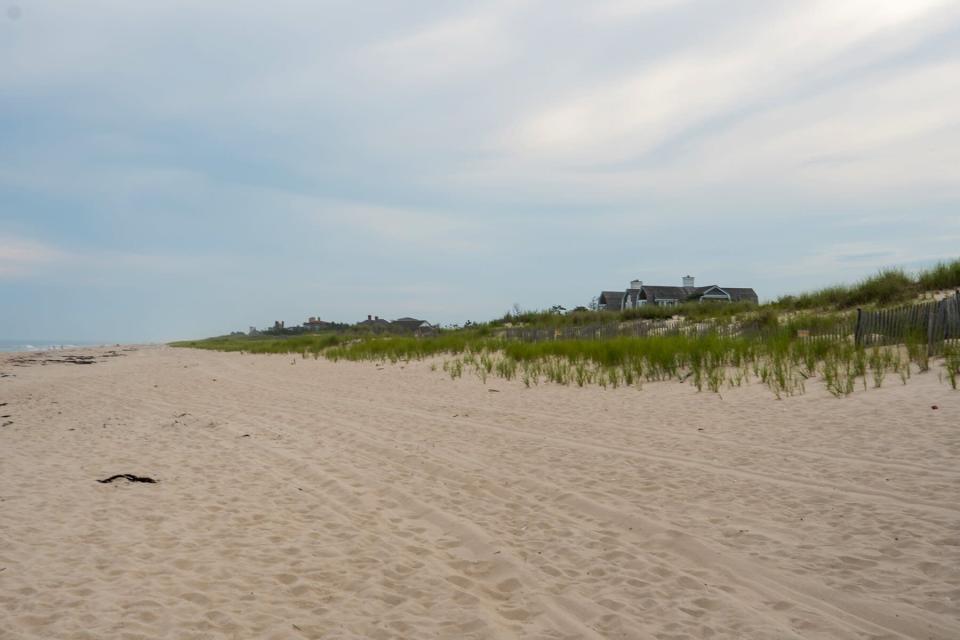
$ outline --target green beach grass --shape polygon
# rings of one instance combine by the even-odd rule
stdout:
[[[960,287],[960,259],[948,262],[941,262],[928,269],[922,270],[912,275],[902,269],[894,268],[885,269],[853,285],[838,285],[794,296],[783,296],[771,305],[781,309],[849,309],[857,307],[884,307],[908,302],[929,291],[955,289]]]
[[[564,385],[613,387],[628,386],[642,387],[645,382],[674,380],[693,384],[699,390],[717,391],[759,381],[767,386],[778,398],[805,392],[808,380],[819,379],[834,396],[848,396],[858,388],[879,387],[887,380],[895,379],[905,384],[912,374],[930,368],[925,342],[899,347],[856,347],[850,337],[799,339],[785,330],[758,337],[687,336],[625,337],[606,340],[562,340],[531,343],[490,338],[450,341],[422,340],[411,343],[388,339],[359,341],[330,348],[323,355],[332,360],[406,362],[444,355],[443,369],[452,379],[471,374],[486,383],[488,376],[521,380],[527,387],[546,382]]]
[[[808,380],[819,379],[834,396],[847,396],[859,388],[879,387],[891,379],[905,384],[914,372],[928,372],[931,360],[925,335],[909,336],[901,346],[867,348],[853,344],[851,306],[882,307],[914,299],[922,291],[960,286],[960,260],[939,264],[912,277],[901,270],[886,270],[855,285],[832,287],[762,305],[692,303],[673,307],[643,307],[618,313],[585,311],[568,313],[515,311],[493,321],[460,329],[446,329],[431,337],[377,336],[359,331],[289,336],[227,336],[175,343],[171,346],[263,354],[292,354],[332,360],[391,362],[444,358],[442,369],[454,378],[473,374],[485,382],[489,376],[522,380],[527,386],[548,382],[565,385],[640,386],[645,382],[669,380],[689,381],[699,390],[719,391],[759,380],[780,397],[804,392]],[[676,330],[677,334],[597,339],[557,339],[527,342],[506,338],[509,328],[558,329],[565,327],[665,320],[680,315],[690,328],[701,322],[712,329],[704,334]],[[947,344],[942,364],[948,381],[955,389],[960,372],[960,345]]]
[[[831,327],[837,322],[817,315],[793,316],[786,322],[759,333],[740,336],[706,335],[683,335],[523,342],[501,338],[479,330],[448,331],[432,338],[323,335],[268,339],[233,336],[177,343],[173,346],[253,353],[282,353],[339,360],[402,363],[434,358],[443,360],[442,369],[454,379],[468,374],[486,382],[489,376],[521,381],[528,387],[546,382],[563,385],[615,387],[626,386],[642,387],[645,382],[674,380],[693,384],[698,390],[719,391],[757,381],[765,385],[779,398],[805,392],[807,381],[818,379],[834,396],[847,396],[859,388],[879,387],[893,379],[905,384],[913,373],[926,371],[931,367],[925,339],[921,335],[902,346],[865,348],[853,344],[852,335],[799,336],[798,327],[813,327],[818,320]],[[954,384],[960,368],[960,351],[950,346],[944,364],[949,380]]]

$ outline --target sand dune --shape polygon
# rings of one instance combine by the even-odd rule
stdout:
[[[84,366],[63,362],[17,364],[1,355],[0,426],[0,639],[205,638],[931,638],[960,639],[960,396],[930,373],[837,400],[812,383],[807,394],[778,401],[761,384],[710,395],[674,382],[624,389],[535,387],[500,380],[450,379],[424,362],[395,367],[145,347]],[[158,479],[157,484],[95,481],[124,472]]]

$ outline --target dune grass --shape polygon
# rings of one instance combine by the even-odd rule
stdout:
[[[850,308],[857,306],[882,306],[909,301],[922,291],[960,287],[960,260],[940,264],[912,276],[900,269],[887,269],[852,286],[837,286],[795,296],[786,296],[768,305],[691,303],[672,307],[647,306],[620,312],[579,311],[567,314],[515,311],[491,322],[454,330],[445,330],[433,337],[375,336],[360,331],[283,337],[230,335],[203,340],[179,342],[172,346],[255,353],[295,353],[334,360],[407,361],[444,356],[443,369],[454,379],[470,372],[485,381],[488,376],[522,380],[527,386],[545,381],[568,385],[639,386],[648,381],[678,379],[715,392],[759,379],[778,396],[804,392],[807,379],[818,378],[834,396],[847,396],[859,387],[878,387],[895,375],[905,384],[912,373],[930,370],[930,356],[925,335],[910,336],[902,346],[867,349],[853,344]],[[687,328],[703,322],[710,331],[727,328],[727,334],[685,335],[679,328],[676,335],[595,339],[559,339],[528,343],[504,338],[506,325],[545,329],[670,318],[679,315],[688,321]],[[947,345],[943,365],[954,389],[960,376],[960,345]]]
[[[704,304],[697,301],[672,306],[644,305],[636,308],[619,311],[576,311],[560,314],[549,311],[514,311],[486,324],[491,329],[511,325],[519,325],[546,328],[591,325],[599,323],[614,323],[640,319],[655,320],[666,320],[678,315],[692,320],[711,319],[727,319],[748,313],[757,311],[758,306],[751,303],[742,302],[719,304]]]
[[[402,337],[379,337],[355,340],[328,349],[324,355],[329,359],[335,361],[342,359],[349,360],[371,360],[395,362],[400,361],[418,360],[441,354],[459,354],[469,350],[481,350],[500,342],[496,339],[481,337],[469,332],[451,332],[428,338]]]
[[[326,349],[340,344],[346,339],[342,336],[337,334],[319,334],[285,337],[268,337],[262,336],[252,337],[232,335],[215,337],[200,340],[184,341],[171,343],[172,347],[193,348],[231,352],[242,352],[262,354],[295,353],[307,353],[318,354]]]
[[[528,387],[547,382],[562,385],[641,388],[645,382],[676,380],[713,392],[757,382],[766,385],[778,398],[806,392],[806,381],[817,379],[836,397],[848,396],[858,388],[879,387],[892,377],[905,384],[914,371],[925,372],[931,367],[925,341],[912,342],[902,347],[857,347],[847,338],[795,339],[786,330],[762,337],[674,336],[601,340],[563,340],[531,343],[457,334],[425,339],[388,337],[343,341],[336,336],[250,341],[222,339],[179,343],[175,346],[255,353],[296,353],[308,357],[350,361],[399,362],[444,357],[442,368],[452,379],[472,374],[486,384],[489,377],[521,381]],[[960,374],[960,348],[950,347],[943,361],[949,383],[955,388]]]
[[[853,285],[838,285],[793,296],[783,296],[771,305],[776,308],[796,310],[805,309],[845,309],[868,306],[888,306],[908,302],[923,293],[930,291],[960,288],[960,259],[941,263],[912,275],[902,269],[892,268],[883,270]]]
[[[441,369],[454,379],[472,374],[485,383],[490,376],[522,381],[527,387],[546,382],[564,385],[614,387],[627,386],[642,387],[645,382],[673,380],[690,383],[698,389],[716,392],[754,382],[765,384],[778,398],[806,392],[806,381],[818,379],[833,396],[844,397],[859,388],[880,387],[893,376],[905,384],[914,371],[922,372],[930,368],[925,340],[903,346],[866,348],[853,345],[852,335],[799,339],[791,329],[784,328],[759,335],[732,337],[716,336],[658,336],[642,338],[623,337],[606,340],[559,340],[539,342],[506,341],[498,338],[453,336],[426,340],[381,338],[338,345],[323,352],[331,360],[398,362],[445,356]],[[955,356],[954,370],[960,366],[960,356]]]
[[[443,357],[443,369],[452,379],[473,374],[485,383],[490,376],[521,380],[528,386],[549,382],[563,385],[616,387],[641,386],[646,382],[676,380],[715,392],[753,382],[765,384],[778,398],[805,392],[808,380],[817,379],[836,397],[852,394],[858,388],[879,387],[892,378],[907,382],[913,372],[928,372],[931,360],[925,335],[911,336],[903,346],[866,348],[854,345],[849,314],[791,312],[780,318],[769,310],[760,310],[761,322],[751,324],[752,330],[729,335],[709,333],[596,339],[564,339],[527,342],[503,338],[486,326],[444,332],[432,337],[415,337],[326,334],[280,338],[229,336],[177,343],[173,346],[253,353],[292,353],[338,361],[404,362]],[[944,365],[952,386],[960,374],[960,348],[948,345]]]
[[[939,290],[960,288],[960,259],[949,262],[941,262],[929,269],[922,271],[917,277],[917,283],[921,289],[926,291],[933,290]]]
[[[932,267],[912,274],[900,268],[887,268],[852,285],[841,284],[795,295],[786,295],[770,303],[759,305],[744,302],[728,304],[706,304],[692,302],[671,306],[647,305],[620,311],[577,311],[561,314],[550,311],[523,311],[518,309],[490,322],[489,326],[519,325],[544,328],[620,322],[638,319],[663,320],[679,315],[690,320],[727,319],[753,312],[772,314],[784,311],[813,310],[847,310],[859,307],[883,307],[905,303],[928,291],[960,288],[960,258],[952,261],[941,262]]]

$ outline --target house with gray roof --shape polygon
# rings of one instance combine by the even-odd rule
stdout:
[[[303,329],[308,332],[320,332],[328,330],[332,328],[333,324],[329,322],[321,320],[319,317],[309,317],[307,321],[302,324]]]
[[[366,320],[357,323],[356,326],[367,328],[374,333],[408,333],[417,336],[432,335],[437,332],[437,328],[427,321],[410,317],[404,317],[393,321],[389,321],[378,316],[368,315]]]
[[[412,333],[416,335],[431,335],[436,333],[436,329],[431,323],[427,321],[409,317],[405,317],[394,320],[391,324],[391,327],[402,332]]]
[[[621,291],[602,291],[598,299],[598,309],[603,310],[620,310],[624,308],[624,302],[625,294]]]
[[[717,284],[696,287],[694,277],[688,275],[682,278],[682,286],[646,285],[640,280],[633,280],[625,291],[603,291],[598,299],[598,309],[616,311],[640,307],[647,304],[666,305],[675,305],[690,302],[741,302],[758,303],[758,296],[752,288],[718,286]]]

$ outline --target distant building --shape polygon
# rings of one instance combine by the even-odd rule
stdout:
[[[309,317],[308,320],[303,323],[302,328],[308,332],[318,332],[333,329],[333,323],[320,320],[318,317]]]
[[[623,291],[602,291],[598,299],[598,310],[620,310],[624,308],[624,299],[626,295]]]
[[[436,333],[436,327],[424,320],[408,317],[398,319],[391,322],[377,316],[372,315],[368,315],[366,320],[356,323],[360,327],[365,327],[375,333],[382,333],[386,332],[397,333],[411,333],[418,336],[429,335]]]
[[[432,324],[427,321],[409,317],[405,317],[392,321],[391,327],[406,333],[412,333],[416,335],[427,335],[435,333],[436,329]]]
[[[357,323],[357,327],[364,328],[374,333],[384,333],[390,330],[390,322],[377,316],[372,315],[368,315],[366,320]]]
[[[687,275],[682,278],[682,286],[646,285],[640,280],[633,280],[625,291],[602,291],[598,299],[598,309],[617,311],[634,308],[649,304],[668,306],[691,302],[743,302],[758,303],[758,297],[753,288],[731,287],[722,287],[715,285],[696,287],[694,277]]]

